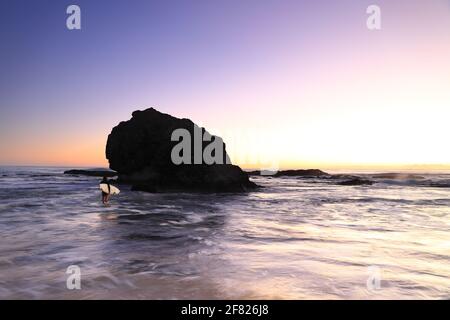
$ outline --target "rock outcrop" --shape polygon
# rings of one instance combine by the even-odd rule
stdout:
[[[139,190],[151,192],[177,192],[181,191],[220,192],[239,192],[251,190],[258,186],[250,181],[248,175],[237,166],[231,164],[224,144],[221,138],[209,134],[204,128],[200,128],[188,119],[179,119],[151,108],[146,110],[133,112],[131,119],[121,123],[113,129],[108,138],[106,149],[106,157],[109,161],[110,168],[118,172],[119,176],[119,182],[131,184],[133,190]],[[178,148],[181,143],[189,148]],[[175,131],[181,133],[173,135]],[[189,140],[185,141],[186,137],[186,133]]]
[[[354,186],[369,185],[373,185],[373,182],[367,179],[357,177],[351,179],[342,181],[337,183],[338,185],[347,186]]]
[[[344,174],[330,174],[321,170],[317,169],[302,169],[298,170],[284,170],[276,172],[268,172],[271,174],[266,176],[271,177],[277,178],[282,177],[289,177],[305,179],[313,179],[316,181],[321,181],[335,184],[345,186],[353,186],[368,185],[372,185],[374,182],[368,179],[359,176]],[[262,171],[251,171],[247,174],[255,176],[265,176]]]
[[[280,171],[275,174],[276,177],[288,176],[291,177],[315,178],[320,177],[328,177],[331,175],[318,169],[307,169],[305,170],[290,170]]]
[[[100,177],[113,177],[117,176],[117,172],[115,172],[111,170],[100,168],[96,169],[75,169],[64,171],[64,174],[73,175],[93,176]]]
[[[247,173],[250,175],[261,176],[284,177],[290,177],[313,178],[322,178],[327,177],[327,178],[331,177],[331,175],[325,172],[318,169],[300,169],[298,170],[290,170],[272,171],[274,172],[266,171],[251,171]]]

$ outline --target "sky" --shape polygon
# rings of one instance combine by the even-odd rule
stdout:
[[[162,1],[50,0],[1,0],[0,5],[0,165],[109,166],[105,157],[105,147],[108,134],[120,121],[129,120],[133,111],[152,107],[177,117],[189,118],[212,133],[223,137],[232,161],[246,168],[450,168],[450,124],[450,0],[318,0],[314,1],[288,0],[166,0]],[[366,7],[376,3],[381,9],[381,30],[368,30]],[[68,30],[66,8],[75,3],[81,8],[81,30]]]

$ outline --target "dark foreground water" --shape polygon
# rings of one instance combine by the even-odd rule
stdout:
[[[313,298],[351,299],[398,298],[450,298],[450,175],[426,175],[420,181],[379,179],[374,186],[338,186],[326,181],[285,178],[281,179],[255,178],[255,182],[267,187],[259,191],[247,194],[150,194],[129,191],[124,186],[120,195],[112,198],[109,208],[101,205],[97,178],[64,176],[61,168],[10,168],[0,168],[0,298],[115,299],[130,298],[173,299],[221,298],[226,299],[290,299]],[[81,290],[68,290],[66,286],[66,270],[72,264],[81,268]]]

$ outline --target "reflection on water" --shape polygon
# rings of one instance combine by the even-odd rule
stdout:
[[[312,298],[353,299],[394,298],[450,298],[450,245],[449,226],[450,188],[428,187],[383,181],[368,187],[336,186],[329,182],[291,178],[281,179],[255,178],[256,182],[267,187],[257,192],[246,194],[150,194],[129,191],[125,186],[121,195],[113,198],[109,207],[102,206],[96,178],[63,176],[60,168],[1,168],[0,174],[0,298],[50,298],[73,299],[127,298],[176,299],[218,298],[233,299],[273,298],[288,299]],[[80,265],[82,274],[82,290],[66,290],[66,268],[70,265]],[[366,284],[372,266],[378,266],[381,274],[381,286],[377,291],[369,290]],[[448,181],[449,175],[427,176],[427,180]]]

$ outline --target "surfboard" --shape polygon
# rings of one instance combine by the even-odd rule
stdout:
[[[120,193],[120,190],[116,187],[110,184],[110,191],[108,188],[108,184],[104,183],[103,183],[99,185],[100,189],[104,192],[108,194],[115,195]]]

